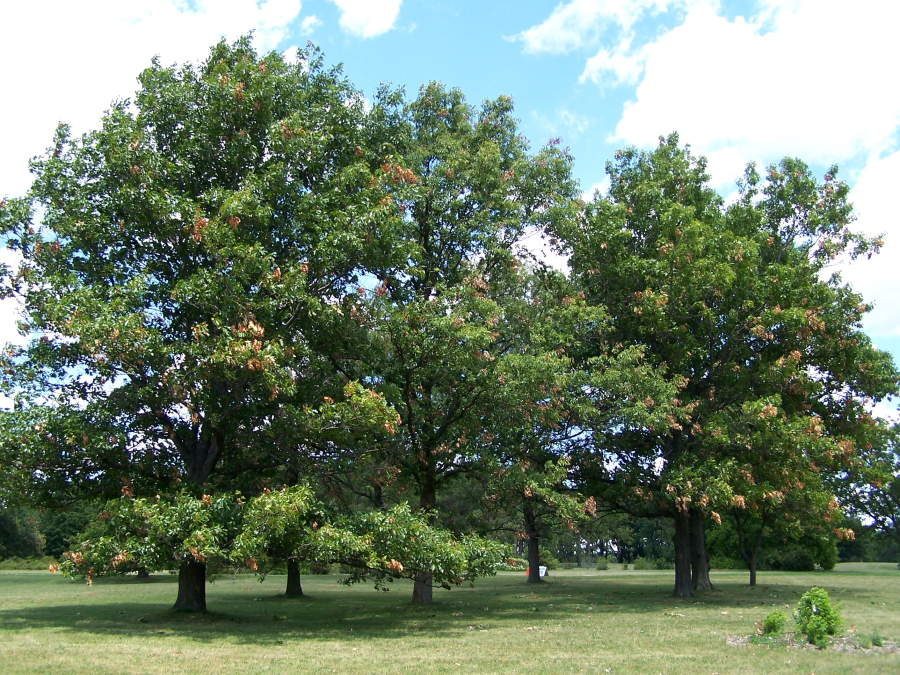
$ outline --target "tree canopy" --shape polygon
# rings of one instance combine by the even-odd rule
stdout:
[[[61,507],[89,497],[111,498],[102,522],[67,559],[69,573],[179,567],[178,609],[205,609],[204,577],[219,565],[245,565],[261,574],[287,562],[290,594],[300,595],[298,560],[338,561],[357,570],[350,577],[414,578],[414,601],[430,602],[433,587],[492,572],[501,547],[482,538],[493,524],[527,539],[535,573],[541,539],[558,525],[588,532],[598,511],[673,519],[677,595],[711,587],[703,523],[730,516],[740,537],[762,536],[774,518],[795,520],[778,531],[793,535],[809,522],[826,531],[846,495],[867,495],[873,508],[894,508],[879,486],[893,478],[886,426],[874,420],[867,406],[897,392],[898,374],[889,355],[876,349],[860,327],[869,305],[827,267],[837,259],[875,254],[882,241],[855,233],[847,186],[832,168],[820,181],[801,160],[788,158],[760,173],[749,166],[730,205],[710,187],[705,162],[671,134],[653,150],[625,149],[608,166],[610,189],[585,203],[572,176],[573,158],[554,140],[532,151],[505,96],[473,106],[460,91],[430,82],[413,98],[384,86],[370,103],[310,45],[294,63],[275,52],[260,56],[246,38],[216,45],[201,65],[151,66],[140,75],[137,95],[111,104],[99,128],[77,139],[61,124],[47,153],[33,161],[30,194],[0,203],[0,232],[22,263],[0,274],[0,293],[21,301],[24,347],[7,346],[0,359],[2,385],[15,407],[0,414],[0,502]],[[531,232],[548,234],[569,258],[569,273],[554,272],[522,249],[522,239]]]

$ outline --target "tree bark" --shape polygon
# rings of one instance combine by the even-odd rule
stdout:
[[[679,597],[688,597],[693,595],[691,572],[691,547],[690,514],[688,510],[676,512],[674,519],[675,529],[674,541],[675,555],[675,579],[674,596]]]
[[[691,509],[690,514],[690,529],[691,571],[692,589],[696,591],[705,591],[714,589],[709,576],[710,568],[710,558],[706,548],[705,541],[704,515],[700,509]]]
[[[739,552],[749,571],[749,586],[756,587],[758,554],[761,548],[762,540],[765,533],[765,528],[768,516],[763,516],[761,520],[760,528],[752,547],[751,549],[748,541],[748,535],[745,531],[744,520],[736,511],[734,517],[738,536]]]
[[[528,537],[527,541],[528,555],[528,572],[527,583],[542,583],[542,579],[540,575],[540,539],[533,506],[527,499],[523,504],[523,513],[524,517],[525,533]]]
[[[297,560],[289,559],[287,562],[287,580],[285,596],[290,598],[303,597],[299,564]]]
[[[413,599],[413,604],[429,604],[433,602],[433,574],[429,571],[419,571],[416,575],[414,582]]]
[[[178,590],[178,595],[173,609],[178,611],[195,612],[207,612],[205,589],[206,576],[206,565],[194,559],[190,558],[182,563],[179,571]]]
[[[416,575],[414,580],[413,599],[413,604],[429,604],[433,602],[433,573],[429,570],[420,570]],[[432,466],[426,466],[425,479],[420,491],[420,506],[424,509],[432,511],[436,503],[436,489],[434,472]]]

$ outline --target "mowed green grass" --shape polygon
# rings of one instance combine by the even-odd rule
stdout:
[[[398,581],[387,594],[368,586],[344,587],[336,576],[304,577],[305,599],[281,599],[284,577],[269,577],[262,585],[252,577],[221,578],[207,588],[210,613],[203,616],[170,612],[176,593],[176,578],[161,574],[144,583],[134,579],[100,580],[91,587],[46,573],[0,572],[0,674],[27,673],[149,673],[480,673],[748,674],[793,673],[824,675],[843,673],[900,673],[900,653],[795,649],[760,645],[728,646],[725,636],[752,635],[756,623],[775,608],[793,608],[802,593],[817,584],[842,603],[848,631],[900,639],[900,570],[890,564],[844,564],[831,573],[760,573],[760,587],[748,589],[744,572],[713,572],[717,590],[684,600],[671,597],[672,571],[575,570],[555,573],[541,586],[526,585],[523,574],[504,573],[468,586],[437,592],[433,607],[412,607],[410,584]]]

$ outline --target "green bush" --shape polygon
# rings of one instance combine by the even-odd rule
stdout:
[[[816,562],[813,556],[809,551],[799,548],[792,548],[781,550],[771,551],[766,554],[761,561],[760,567],[769,570],[792,571],[814,571],[816,567]]]
[[[544,548],[539,548],[539,559],[540,565],[545,566],[550,570],[556,570],[559,562],[552,552]],[[573,565],[575,568],[577,565]]]
[[[786,614],[781,610],[776,610],[767,615],[762,624],[762,632],[766,635],[781,634],[784,630],[787,618]]]
[[[807,636],[810,643],[822,648],[826,647],[828,636],[837,634],[843,626],[843,620],[840,614],[840,607],[832,604],[827,591],[818,587],[813,587],[802,596],[794,613],[794,619],[800,632]]]
[[[605,557],[598,557],[595,563],[595,569],[599,571],[604,571],[609,569],[609,560]]]
[[[657,558],[652,560],[653,569],[660,570],[669,570],[674,569],[674,561],[667,560],[663,558]]]
[[[634,570],[641,571],[647,570],[651,568],[650,562],[646,559],[642,557],[638,557],[634,559],[632,566]]]

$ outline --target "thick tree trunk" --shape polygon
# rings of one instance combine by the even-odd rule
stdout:
[[[207,612],[205,591],[206,573],[206,565],[191,558],[182,563],[179,571],[178,594],[174,607],[176,611],[197,612]]]
[[[414,582],[413,599],[413,604],[429,604],[433,602],[433,573],[426,571],[421,571],[416,574]]]
[[[523,513],[524,517],[525,533],[528,537],[527,541],[528,555],[528,572],[527,583],[542,583],[542,579],[540,575],[540,539],[537,527],[536,518],[532,504],[527,499],[523,505]]]
[[[287,580],[285,596],[290,598],[303,597],[299,564],[296,560],[291,559],[287,561]]]
[[[677,512],[674,518],[675,530],[674,540],[675,556],[675,580],[674,595],[678,597],[688,597],[693,595],[691,575],[691,546],[690,513],[686,510]]]
[[[692,509],[690,513],[690,532],[691,568],[692,588],[696,591],[714,590],[709,575],[710,569],[710,558],[706,548],[705,541],[704,514],[698,509]]]

